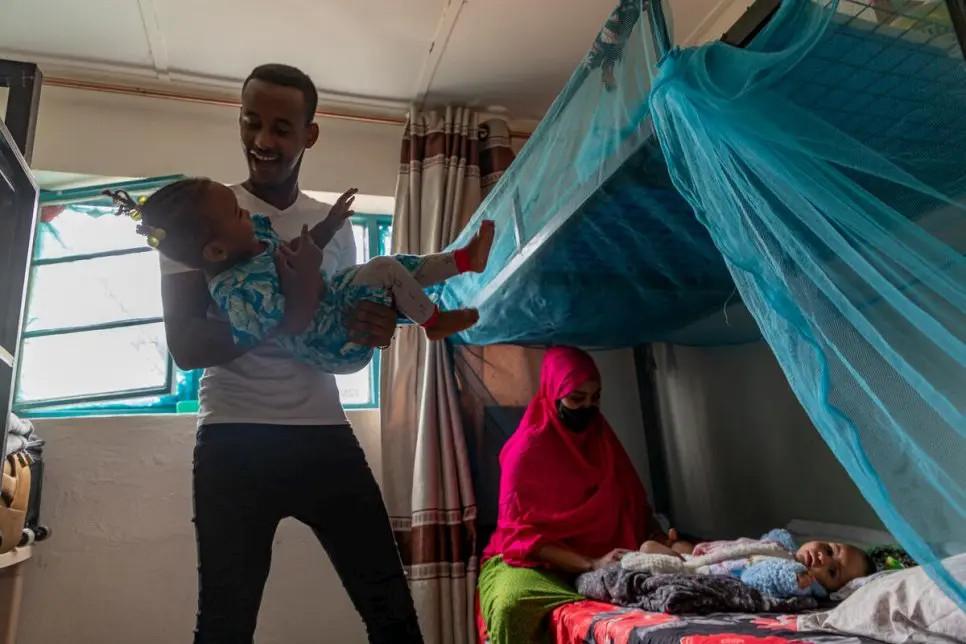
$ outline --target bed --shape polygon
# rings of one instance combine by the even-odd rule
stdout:
[[[722,313],[734,299],[735,284],[708,234],[673,185],[649,114],[647,66],[658,56],[646,13],[617,15],[604,39],[623,48],[609,83],[592,49],[514,164],[481,207],[454,246],[463,245],[481,219],[496,219],[498,234],[487,271],[450,280],[439,293],[444,308],[472,306],[481,310],[481,322],[458,338],[467,345],[527,345],[570,344],[598,348],[621,348],[655,342],[719,345],[758,339],[754,327],[734,327]],[[958,201],[966,197],[966,67],[963,56],[966,28],[961,0],[925,2],[910,0],[840,0],[836,13],[815,46],[771,90],[875,150],[913,176],[928,176],[930,185]],[[582,601],[556,610],[550,625],[557,642],[873,642],[877,640],[831,634],[798,633],[794,617],[743,615],[677,618]],[[958,243],[920,218],[935,215],[934,204],[894,192],[887,194],[889,205],[955,248],[966,250],[963,217],[955,211]],[[758,0],[725,39],[738,48],[755,39],[778,5],[778,0]],[[854,182],[876,194],[871,178],[856,176]],[[682,342],[683,330],[702,329]]]
[[[966,614],[930,577],[925,568],[911,568],[906,570],[879,573],[875,579],[854,589],[842,603],[811,613],[792,615],[715,614],[703,616],[677,616],[623,608],[587,601],[560,607],[550,616],[551,639],[557,644],[770,644],[800,642],[814,644],[860,644],[920,642],[966,642]],[[957,581],[966,581],[966,555],[955,555],[944,560],[943,564]]]
[[[879,642],[873,639],[823,632],[799,631],[797,615],[753,614],[730,613],[701,616],[676,616],[620,607],[593,601],[586,601],[561,607],[551,615],[550,628],[556,644],[583,644],[589,642],[616,644],[781,644],[793,642],[859,644]],[[795,519],[786,526],[799,543],[815,540],[850,542],[864,548],[892,541],[891,535],[881,530]]]
[[[879,644],[877,639],[798,629],[798,615],[726,613],[703,615],[671,615],[624,607],[588,600],[562,606],[552,613],[548,624],[552,642],[557,644],[779,644],[798,642],[833,644]],[[886,531],[869,528],[795,519],[785,526],[799,543],[815,540],[848,542],[866,548],[894,541]],[[485,628],[477,615],[481,641],[485,642]]]
[[[476,214],[454,247],[465,243],[481,219],[495,219],[498,232],[488,269],[481,275],[463,275],[446,283],[439,295],[443,308],[478,307],[482,322],[458,337],[460,342],[473,345],[510,344],[526,345],[569,344],[616,349],[655,341],[700,345],[725,345],[759,339],[755,325],[732,325],[724,311],[735,302],[735,284],[712,240],[672,182],[651,120],[648,96],[652,80],[647,71],[657,56],[648,15],[655,3],[644,3],[646,10],[619,16],[617,63],[609,86],[594,50],[577,70],[521,153]],[[777,91],[883,154],[900,156],[915,145],[919,173],[927,173],[934,186],[958,197],[966,195],[966,180],[959,169],[966,163],[966,92],[966,69],[956,29],[959,13],[945,11],[946,3],[903,0],[841,0],[834,21],[819,45],[791,70]],[[740,47],[752,41],[778,4],[778,0],[759,0],[727,36],[727,43]],[[623,0],[621,7],[638,4],[641,0]]]
[[[782,644],[796,642],[832,644],[879,644],[876,640],[853,636],[797,631],[797,616],[734,614],[715,614],[704,616],[677,616],[616,607],[591,601],[586,601],[560,607],[551,615],[551,632],[555,644],[684,644]]]

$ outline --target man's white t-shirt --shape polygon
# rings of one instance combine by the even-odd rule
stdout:
[[[198,424],[203,425],[233,423],[288,425],[339,425],[347,422],[334,375],[320,371],[297,360],[288,352],[273,343],[266,343],[255,348],[230,363],[206,369],[200,383]],[[231,186],[241,207],[270,218],[274,229],[282,240],[297,238],[303,225],[313,226],[326,216],[331,206],[317,201],[301,192],[293,205],[281,211],[257,198],[240,185]],[[351,225],[345,224],[323,251],[323,270],[330,273],[356,264],[356,247]],[[195,270],[161,256],[161,274],[166,275]],[[212,307],[208,316],[223,319],[223,315]]]

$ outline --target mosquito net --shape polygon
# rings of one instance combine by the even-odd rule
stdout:
[[[514,343],[519,344],[567,343],[588,346],[626,346],[654,339],[698,344],[739,342],[761,337],[754,324],[738,325],[737,316],[725,315],[726,304],[737,302],[734,283],[707,231],[695,217],[691,207],[673,186],[650,117],[648,99],[656,47],[650,24],[656,15],[642,8],[640,0],[623,0],[529,141],[486,200],[456,244],[465,244],[481,219],[496,220],[497,237],[488,268],[482,275],[464,275],[445,284],[441,303],[448,308],[471,306],[481,309],[481,322],[460,338],[470,344]]]
[[[742,297],[816,427],[892,533],[961,606],[966,606],[964,586],[945,569],[943,558],[966,551],[966,293],[966,214],[962,206],[966,152],[966,69],[945,5],[919,2],[906,6],[789,0],[745,50],[719,44],[671,53],[662,63],[650,97],[653,119],[672,177],[721,252]]]
[[[639,0],[624,0],[530,142],[455,245],[464,244],[481,218],[497,219],[499,234],[487,273],[452,280],[442,293],[444,306],[479,305],[483,322],[462,339],[475,344],[519,342],[625,346],[659,339],[674,341],[698,327],[698,342],[729,342],[732,324],[717,314],[739,299],[775,354],[797,396],[825,440],[895,537],[961,607],[966,607],[966,589],[946,569],[943,559],[966,551],[966,218],[962,203],[966,184],[966,68],[946,5],[936,1],[787,0],[745,48],[719,43],[684,50],[670,49],[661,12]]]

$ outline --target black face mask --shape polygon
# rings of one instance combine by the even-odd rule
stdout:
[[[565,427],[576,433],[581,433],[587,430],[587,429],[599,413],[599,408],[595,406],[575,408],[575,409],[565,406],[562,401],[558,401],[557,406],[558,413],[561,420]]]

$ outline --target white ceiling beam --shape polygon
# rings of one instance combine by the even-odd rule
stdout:
[[[176,69],[168,69],[166,81],[160,81],[155,70],[146,66],[132,66],[40,55],[28,52],[9,51],[0,49],[0,59],[32,61],[44,70],[46,85],[56,86],[59,80],[109,84],[113,86],[124,86],[139,89],[182,92],[203,98],[237,100],[242,86],[242,80],[182,72]],[[404,118],[411,104],[407,101],[360,96],[319,89],[319,109],[356,112]]]
[[[414,94],[414,104],[421,107],[431,90],[434,79],[464,5],[467,4],[468,0],[447,0],[422,67]]]
[[[158,78],[165,81],[171,81],[168,65],[168,56],[164,37],[158,16],[156,0],[138,0],[139,9],[143,26],[154,68]]]

